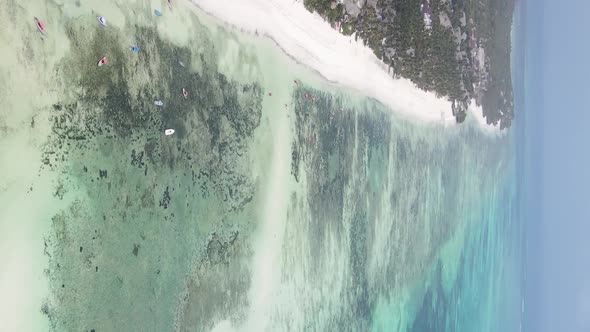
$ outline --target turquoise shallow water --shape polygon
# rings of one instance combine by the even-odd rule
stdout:
[[[330,236],[324,233],[348,234],[350,241],[342,243],[340,253],[323,258],[327,261],[344,256],[350,267],[343,270],[355,280],[351,286],[345,282],[338,285],[347,296],[338,300],[346,309],[337,317],[342,320],[318,326],[329,329],[350,327],[354,330],[397,331],[489,331],[518,330],[520,303],[520,225],[517,213],[515,170],[511,137],[493,139],[482,135],[469,126],[459,129],[440,129],[414,125],[385,115],[378,106],[368,102],[361,103],[348,119],[322,110],[322,105],[328,109],[340,109],[339,99],[318,97],[318,91],[306,94],[317,97],[319,106],[301,107],[302,128],[315,128],[312,120],[324,118],[329,124],[318,127],[317,131],[304,129],[300,136],[318,138],[318,150],[306,148],[306,159],[315,184],[310,190],[318,192],[313,204],[318,218],[309,222],[321,231],[310,232],[310,246],[320,246],[319,252],[327,250],[321,246]],[[317,275],[333,273],[335,267],[327,264]],[[338,172],[330,173],[332,160],[340,160]],[[309,310],[329,311],[318,305]],[[327,171],[322,171],[321,162],[327,162]],[[333,150],[342,157],[332,158]],[[347,127],[346,120],[355,122]],[[306,283],[314,283],[310,276]],[[341,213],[342,217],[330,218]]]
[[[2,76],[2,86],[11,87],[8,108],[21,107],[18,119],[3,110],[0,127],[3,153],[35,170],[22,181],[17,167],[3,169],[11,181],[1,187],[3,195],[24,197],[23,203],[54,207],[41,214],[15,214],[23,224],[43,229],[42,236],[26,238],[42,259],[34,263],[48,289],[40,301],[30,296],[43,322],[55,331],[209,331],[351,330],[358,331],[512,331],[513,313],[519,311],[517,228],[515,216],[514,159],[511,136],[491,137],[482,133],[473,122],[451,128],[405,121],[377,102],[324,82],[280,53],[271,43],[225,30],[191,10],[167,12],[157,21],[151,19],[152,3],[138,1],[107,9],[112,23],[106,28],[96,24],[93,14],[104,3],[46,7],[52,37],[43,39],[16,21],[1,36],[21,35],[22,46],[3,53],[15,72],[32,75],[49,90],[25,103],[19,97],[29,88],[14,75]],[[11,2],[1,7],[24,17],[41,8],[23,8]],[[110,64],[97,68],[96,61],[107,53]],[[18,149],[34,151],[27,160],[18,155]],[[5,215],[0,225],[8,227],[13,216]],[[162,134],[167,127],[176,129],[172,137]],[[133,53],[128,47],[140,44],[141,52]],[[164,100],[164,108],[153,105],[154,100]],[[69,14],[58,22],[62,9]],[[182,88],[191,92],[183,98]]]

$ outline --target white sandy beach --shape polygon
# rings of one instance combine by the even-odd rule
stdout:
[[[355,41],[354,37],[344,36],[334,29],[317,14],[313,14],[305,9],[301,0],[246,0],[234,1],[204,0],[190,0],[196,5],[209,14],[242,31],[259,34],[271,39],[286,53],[300,63],[308,67],[330,81],[358,91],[367,96],[377,99],[399,114],[414,120],[447,125],[455,123],[450,102],[442,98],[437,98],[434,93],[424,91],[417,88],[408,79],[394,79],[387,69],[361,40]],[[498,128],[486,124],[481,108],[472,103],[468,110],[485,132],[498,132]]]

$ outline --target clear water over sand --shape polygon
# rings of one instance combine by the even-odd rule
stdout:
[[[11,313],[0,330],[113,331],[290,330],[439,331],[443,325],[448,331],[492,330],[507,311],[500,304],[518,272],[504,267],[512,252],[512,154],[509,137],[491,138],[480,133],[473,124],[449,128],[406,122],[375,102],[326,83],[281,54],[270,42],[224,29],[183,2],[170,11],[163,2],[111,1],[33,3],[1,2],[0,17],[7,23],[0,28],[0,93],[5,105],[0,111],[0,201],[3,205],[0,217],[0,290],[12,300],[0,302],[0,312]],[[45,21],[49,33],[43,39],[33,24],[33,15]],[[109,24],[102,28],[95,15],[105,15]],[[109,57],[109,64],[99,68],[96,63],[103,56]],[[142,47],[137,55],[129,49],[133,44]],[[173,136],[163,135],[166,128],[176,129]],[[161,18],[153,15],[154,8],[163,11]],[[156,107],[153,100],[163,100],[164,107]]]

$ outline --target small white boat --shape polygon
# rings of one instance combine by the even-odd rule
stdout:
[[[100,16],[98,16],[96,17],[98,21],[102,26],[106,26],[107,25],[107,21],[104,17]]]
[[[154,101],[154,104],[157,106],[161,107],[163,106],[163,102],[161,100],[158,100]]]
[[[100,67],[107,64],[108,62],[108,61],[107,57],[105,57],[101,58],[98,62],[97,65]]]
[[[107,22],[105,18],[101,16],[98,16],[96,17],[98,21],[102,26],[106,26],[107,24]]]
[[[173,129],[166,129],[164,133],[165,133],[166,136],[169,136],[175,133],[175,130]]]
[[[184,98],[188,98],[189,94],[188,90],[187,90],[184,88],[182,88],[182,91]]]

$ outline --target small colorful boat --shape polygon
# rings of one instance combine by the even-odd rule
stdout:
[[[136,45],[134,46],[132,46],[131,49],[134,53],[138,53],[140,49],[140,47]]]
[[[46,34],[46,29],[44,24],[38,18],[34,17],[34,20],[37,27],[41,34]]]
[[[97,65],[100,67],[107,64],[108,62],[108,60],[106,56],[104,57],[99,60]]]
[[[162,12],[161,12],[158,10],[154,10],[154,14],[157,16],[162,16]]]
[[[175,133],[175,130],[173,129],[166,129],[164,133],[165,133],[166,136],[169,136]]]
[[[188,98],[189,94],[189,92],[184,88],[183,87],[182,92],[184,97],[187,98]]]
[[[168,6],[171,10],[172,8],[172,0],[167,0]]]
[[[107,24],[107,22],[105,18],[101,16],[98,16],[96,17],[98,21],[102,26],[106,26]]]

